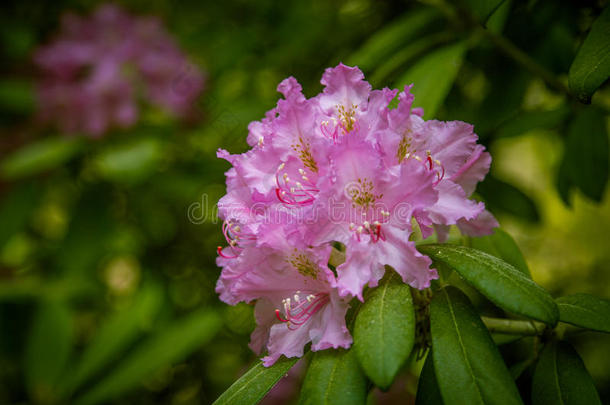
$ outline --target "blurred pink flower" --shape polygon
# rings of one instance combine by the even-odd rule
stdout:
[[[256,301],[255,312],[258,326],[252,336],[252,348],[260,352],[265,346],[269,353],[263,360],[265,365],[273,364],[281,354],[288,357],[301,356],[306,343],[311,341],[313,351],[331,347],[347,347],[352,343],[344,319],[349,300],[355,297],[362,300],[365,286],[375,287],[389,266],[414,288],[427,288],[438,275],[430,259],[417,251],[411,236],[417,226],[426,238],[436,230],[440,240],[445,238],[450,225],[457,225],[462,232],[475,235],[490,234],[497,223],[482,203],[469,199],[477,183],[483,179],[489,169],[491,157],[478,142],[472,126],[462,122],[423,121],[423,110],[411,107],[414,100],[408,85],[402,90],[372,90],[359,69],[342,65],[325,70],[322,80],[325,90],[316,96],[307,100],[295,78],[284,79],[277,88],[284,96],[262,121],[249,124],[248,142],[253,149],[237,156],[220,149],[217,155],[233,165],[227,173],[227,194],[219,202],[219,215],[224,220],[223,231],[230,246],[219,248],[218,266],[224,267],[216,287],[221,299],[230,304]],[[332,272],[329,266],[331,246],[338,243],[344,248],[345,260]],[[399,104],[393,110],[388,106],[396,96]]]
[[[125,128],[134,125],[138,118],[140,98],[161,107],[180,117],[186,118],[194,112],[194,101],[203,88],[204,76],[196,67],[189,62],[166,31],[158,19],[151,17],[133,17],[114,4],[101,5],[90,17],[80,17],[69,13],[63,17],[60,31],[54,41],[38,50],[33,58],[41,73],[38,86],[39,112],[44,121],[56,123],[62,130],[70,133],[81,132],[94,136],[100,136],[112,127]]]

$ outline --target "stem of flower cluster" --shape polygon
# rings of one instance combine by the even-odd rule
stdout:
[[[531,320],[517,320],[487,317],[483,316],[481,319],[490,332],[495,333],[518,335],[534,336],[542,334],[546,327],[545,323]]]

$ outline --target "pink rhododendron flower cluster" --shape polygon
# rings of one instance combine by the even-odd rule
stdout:
[[[36,52],[34,61],[41,71],[41,76],[38,91],[41,118],[46,121],[54,121],[66,132],[83,132],[97,137],[112,127],[129,127],[138,120],[138,99],[143,99],[161,107],[181,117],[185,117],[193,113],[193,102],[202,90],[204,79],[203,74],[189,62],[163,27],[158,19],[151,17],[133,17],[114,5],[101,5],[89,18],[68,14],[63,17],[60,33],[54,41]]]
[[[413,97],[408,86],[402,91],[388,89],[372,90],[359,69],[342,65],[325,70],[321,83],[326,87],[322,93],[307,100],[297,81],[291,77],[281,82],[277,89],[284,96],[262,121],[250,123],[248,141],[252,149],[236,156],[220,149],[217,155],[234,165],[227,173],[227,193],[217,204],[228,246],[219,250],[218,264],[223,268],[216,290],[225,303],[256,302],[255,315],[258,326],[252,335],[251,346],[255,351],[268,351],[263,364],[271,366],[282,354],[288,357],[301,356],[305,345],[310,341],[312,351],[350,346],[352,339],[344,321],[352,297],[362,300],[364,286],[375,287],[386,271],[396,271],[404,282],[417,289],[427,288],[438,275],[429,258],[417,252],[411,237],[416,226],[426,238],[436,231],[440,240],[445,240],[450,225],[456,225],[468,235],[488,235],[497,224],[481,203],[468,198],[489,170],[491,157],[477,141],[472,125],[461,122],[423,121],[421,109],[412,108]],[[331,266],[328,261],[338,251],[344,251],[345,258]],[[399,105],[392,109],[388,104],[397,97]]]

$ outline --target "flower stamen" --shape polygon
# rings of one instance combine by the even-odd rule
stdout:
[[[282,300],[283,310],[283,317],[281,309],[275,309],[276,318],[282,323],[286,323],[288,328],[292,330],[296,330],[307,321],[328,303],[330,299],[327,293],[308,294],[304,299],[301,293],[302,292],[298,291],[294,296],[294,304],[290,297]]]
[[[281,163],[276,172],[276,196],[282,203],[288,206],[303,206],[311,204],[315,199],[317,192],[319,191],[309,179],[305,170],[301,168],[298,169],[302,181],[295,181],[285,172],[281,173],[285,167],[285,163]]]

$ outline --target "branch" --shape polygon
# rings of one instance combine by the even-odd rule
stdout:
[[[543,80],[551,87],[563,93],[569,97],[574,98],[568,87],[551,72],[537,62],[526,53],[516,46],[510,41],[504,37],[493,32],[476,23],[477,30],[500,50],[516,62],[533,74],[538,76]]]
[[[491,333],[496,333],[518,335],[534,336],[542,334],[546,327],[544,323],[536,321],[517,320],[485,317],[484,316],[480,318]]]

